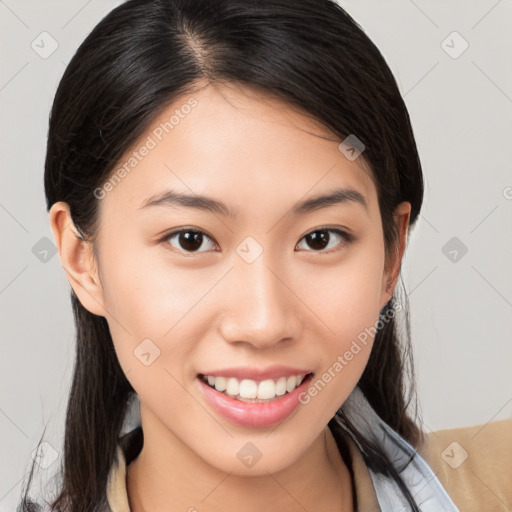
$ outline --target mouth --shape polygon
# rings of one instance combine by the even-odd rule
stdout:
[[[265,428],[281,422],[297,410],[300,403],[300,397],[307,389],[313,377],[314,372],[278,377],[274,379],[255,380],[251,379],[239,379],[232,377],[215,376],[203,374],[198,374],[195,380],[197,383],[206,403],[213,411],[232,423],[243,427],[256,428]]]
[[[235,400],[250,403],[267,403],[292,392],[304,382],[312,377],[314,373],[311,372],[288,376],[282,376],[277,378],[260,380],[246,379],[240,379],[233,377],[229,377],[198,374],[198,378],[211,388]]]

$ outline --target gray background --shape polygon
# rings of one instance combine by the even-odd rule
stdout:
[[[512,339],[512,179],[511,170],[512,50],[512,3],[508,0],[455,1],[369,0],[340,2],[376,43],[393,71],[409,109],[425,173],[425,203],[404,259],[403,279],[409,293],[418,389],[426,431],[476,424],[512,417],[512,387],[511,383]],[[63,1],[0,0],[1,43],[4,49],[0,77],[0,104],[2,113],[0,209],[1,246],[0,291],[2,356],[0,360],[0,512],[14,510],[21,488],[21,482],[44,425],[48,424],[46,439],[59,453],[74,352],[74,329],[69,298],[70,287],[57,255],[43,253],[52,237],[44,202],[43,173],[48,116],[57,83],[76,48],[96,23],[119,2],[111,0]],[[40,53],[51,50],[52,38],[59,47],[44,59]]]

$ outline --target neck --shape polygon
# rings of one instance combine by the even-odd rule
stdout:
[[[347,466],[342,458],[329,428],[325,428],[306,451],[291,465],[278,472],[255,476],[243,476],[226,473],[204,461],[166,430],[160,432],[166,439],[159,438],[156,430],[150,430],[149,436],[143,424],[144,445],[140,453],[127,468],[127,491],[131,512],[156,512],[174,510],[194,512],[259,512],[263,510],[270,512],[302,512],[306,510],[322,510],[335,512],[353,512],[352,480]]]

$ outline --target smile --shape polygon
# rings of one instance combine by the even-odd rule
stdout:
[[[260,381],[249,379],[240,380],[234,377],[230,377],[203,375],[201,377],[206,384],[220,392],[237,400],[255,403],[264,403],[273,399],[277,396],[281,396],[291,392],[299,386],[305,377],[305,374],[286,377],[285,375],[276,379],[268,379]]]
[[[313,376],[311,372],[260,380],[199,374],[195,380],[198,385],[207,405],[215,412],[232,423],[240,426],[252,428],[263,428],[279,423],[291,415],[300,405],[299,396],[306,391]]]

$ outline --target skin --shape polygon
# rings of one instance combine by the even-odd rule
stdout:
[[[288,105],[245,86],[228,84],[207,87],[192,96],[198,103],[127,176],[101,199],[96,260],[91,245],[76,238],[66,202],[55,203],[50,212],[50,222],[64,269],[81,303],[92,313],[106,317],[121,367],[140,398],[144,446],[139,456],[128,466],[127,487],[132,511],[186,510],[203,512],[337,510],[354,510],[350,474],[326,425],[354,388],[368,361],[373,339],[307,404],[301,405],[278,426],[255,429],[234,425],[211,409],[197,386],[196,374],[229,366],[281,364],[312,369],[318,378],[348,349],[357,335],[377,322],[380,311],[393,294],[406,241],[411,205],[405,201],[398,206],[395,218],[400,234],[397,250],[386,260],[376,188],[363,157],[350,162],[337,147],[341,140],[316,121]],[[172,187],[181,192],[207,195],[223,202],[238,214],[235,218],[184,207],[139,207],[150,197]],[[286,215],[296,202],[347,185],[364,195],[368,209],[354,202],[345,202],[295,216]],[[177,236],[159,241],[166,234],[182,226],[205,232],[200,250],[188,253]],[[351,232],[357,239],[348,243],[331,231],[324,250],[308,243],[304,236],[326,225]],[[235,250],[247,236],[254,238],[264,251],[254,262],[248,264]],[[147,367],[133,354],[137,346],[148,337],[160,350],[160,355]],[[243,466],[236,454],[248,441],[257,446],[263,457],[251,468]],[[188,94],[165,109],[133,148],[139,148],[156,127],[191,98]]]

